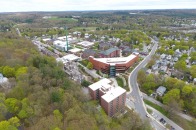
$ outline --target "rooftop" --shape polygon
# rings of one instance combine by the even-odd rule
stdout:
[[[64,64],[70,61],[74,61],[79,59],[81,58],[73,54],[69,54],[61,58],[58,58],[55,60],[63,62]]]
[[[126,92],[126,90],[120,87],[117,87],[108,92],[104,95],[102,97],[106,102],[110,102],[122,94]]]
[[[81,45],[85,47],[86,47],[94,45],[94,43],[92,42],[87,41],[83,41],[76,44]]]
[[[106,89],[110,86],[108,86],[110,82],[111,83],[112,82],[108,79],[104,78],[105,79],[102,79],[95,83],[90,85],[89,88],[90,88],[94,91],[102,87],[105,87]]]
[[[81,49],[77,48],[72,49],[68,50],[73,53],[76,53],[81,51]]]
[[[136,59],[136,55],[130,54],[132,55],[130,55],[127,57],[121,57],[115,58],[117,57],[113,58],[95,58],[93,59],[107,64],[119,64],[126,63],[134,59],[135,57]]]
[[[102,54],[107,55],[108,55],[113,52],[117,50],[119,50],[119,48],[115,47],[113,48],[111,48],[107,50],[99,52]]]

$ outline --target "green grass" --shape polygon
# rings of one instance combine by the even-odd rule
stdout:
[[[97,27],[76,27],[71,30],[78,31],[83,31],[84,28],[86,31],[91,31],[96,30]]]
[[[151,114],[152,114],[152,110],[148,108],[147,109],[148,113]]]
[[[127,86],[129,85],[124,86],[123,79],[119,77],[116,77],[116,80],[119,86],[127,90],[128,91],[130,91],[129,87]]]
[[[145,104],[146,104],[154,108],[163,114],[163,115],[168,116],[168,112],[163,108],[149,101],[144,99]]]
[[[77,19],[69,18],[63,18],[54,17],[47,19],[49,20],[62,21],[62,20],[65,21],[70,22],[74,22],[79,21]]]
[[[123,88],[124,88],[124,84],[122,79],[120,77],[116,77],[116,80],[119,86]]]

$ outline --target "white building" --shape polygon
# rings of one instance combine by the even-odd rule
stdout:
[[[166,90],[166,88],[162,86],[160,86],[156,91],[156,92],[159,96],[163,96]]]
[[[65,64],[71,61],[77,61],[81,59],[81,58],[73,54],[69,54],[61,58],[57,58],[56,61],[59,62],[63,62],[61,63]]]
[[[92,42],[87,41],[83,41],[76,44],[83,46],[84,47],[89,47],[94,45],[94,43]]]
[[[63,51],[67,51],[67,45],[65,41],[64,42],[59,40],[57,40],[53,42],[54,47],[59,50]],[[68,42],[68,47],[70,47],[69,44]]]
[[[8,82],[8,78],[2,76],[4,75],[0,73],[0,85],[4,84],[2,83],[7,83]]]

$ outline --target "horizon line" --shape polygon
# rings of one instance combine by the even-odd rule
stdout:
[[[23,13],[38,12],[89,12],[98,11],[96,12],[101,11],[137,11],[152,10],[150,11],[157,10],[196,10],[196,8],[176,8],[174,9],[170,8],[167,8],[163,9],[118,9],[110,10],[112,9],[108,10],[72,10],[58,11],[52,10],[54,11],[40,11],[42,10],[36,11],[14,11],[10,12],[12,11],[8,12],[10,11],[0,12],[1,13]]]

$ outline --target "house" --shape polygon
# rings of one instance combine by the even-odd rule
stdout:
[[[99,44],[99,50],[105,50],[110,48],[111,47],[113,46],[109,43],[108,43],[103,42]]]
[[[0,73],[0,85],[2,85],[4,83],[8,82],[8,78],[4,77],[2,73]]]
[[[162,58],[160,59],[165,59],[166,55],[164,54],[163,53],[160,57]]]
[[[193,79],[193,84],[195,84],[196,86],[196,78]]]
[[[160,69],[161,72],[166,72],[167,70],[167,66],[161,66]]]
[[[152,66],[152,71],[154,71],[158,70],[158,64],[156,64]]]
[[[85,59],[89,58],[89,56],[91,56],[96,57],[97,53],[95,50],[89,49],[85,49],[82,55],[82,58]]]
[[[120,49],[117,48],[119,47],[113,47],[115,48],[111,48],[107,50],[103,51],[100,52],[99,55],[100,58],[106,58],[119,57],[120,55]]]
[[[156,91],[156,92],[159,96],[163,96],[166,90],[166,88],[162,86],[160,86]]]
[[[169,54],[166,58],[167,60],[171,60],[172,56],[170,55]]]

